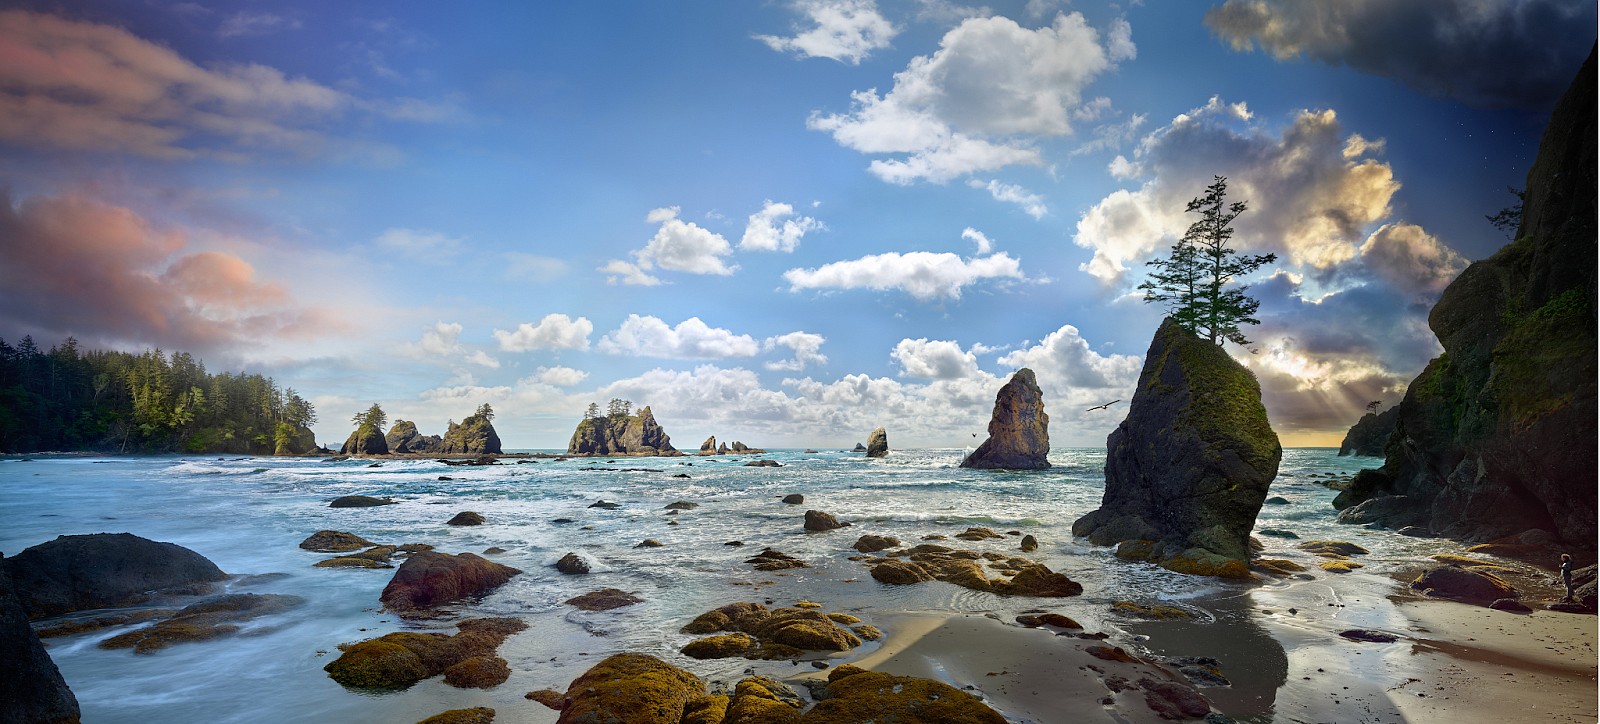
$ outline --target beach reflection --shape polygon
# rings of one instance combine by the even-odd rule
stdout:
[[[1215,622],[1177,621],[1154,621],[1133,623],[1125,627],[1130,633],[1149,636],[1139,645],[1157,656],[1166,658],[1211,657],[1219,662],[1218,670],[1232,682],[1232,686],[1199,688],[1217,709],[1241,722],[1272,722],[1278,692],[1288,679],[1289,661],[1283,646],[1255,620],[1261,609],[1249,591],[1218,595],[1188,602],[1207,610],[1215,616]]]

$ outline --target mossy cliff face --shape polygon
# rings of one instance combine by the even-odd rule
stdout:
[[[992,417],[988,427],[989,437],[959,465],[964,468],[997,469],[1044,469],[1050,467],[1047,457],[1050,448],[1048,430],[1049,416],[1045,413],[1041,390],[1031,369],[1023,368],[1018,370],[997,394]]]
[[[1148,559],[1184,573],[1247,577],[1248,536],[1282,458],[1279,440],[1269,425],[1255,377],[1218,346],[1189,333],[1169,319],[1156,331],[1127,417],[1107,439],[1106,487],[1101,507],[1073,523],[1073,532],[1103,546],[1130,540],[1151,541]]]
[[[650,407],[646,406],[636,415],[585,419],[579,423],[569,443],[568,454],[611,455],[673,456],[682,454],[671,445],[670,438],[656,421]]]
[[[363,424],[353,432],[340,449],[340,454],[354,454],[377,455],[390,453],[387,442],[382,432],[372,425]]]
[[[302,455],[314,453],[318,450],[314,435],[309,429],[302,427],[297,427],[281,421],[275,424],[273,454],[279,456]]]
[[[1386,445],[1382,485],[1369,486],[1366,497],[1393,493],[1414,499],[1435,533],[1468,540],[1487,540],[1536,528],[1554,532],[1571,544],[1593,545],[1596,535],[1596,88],[1595,61],[1593,53],[1555,110],[1528,178],[1524,215],[1517,239],[1490,258],[1471,265],[1444,291],[1428,320],[1445,351],[1412,382],[1398,410],[1397,428]]]
[[[502,452],[501,442],[489,419],[476,414],[466,417],[460,424],[451,423],[443,439],[441,452],[448,454],[455,453],[478,454],[498,454]]]

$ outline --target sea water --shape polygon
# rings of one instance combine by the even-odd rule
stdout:
[[[773,451],[763,456],[783,467],[745,467],[754,456],[553,459],[479,467],[450,467],[434,460],[362,459],[48,456],[0,461],[0,550],[9,555],[64,534],[125,532],[194,549],[232,575],[279,574],[232,581],[229,591],[298,594],[305,606],[245,623],[239,636],[176,645],[148,655],[96,647],[132,625],[47,640],[49,651],[83,707],[84,722],[166,722],[413,721],[452,707],[491,706],[507,721],[554,721],[554,714],[522,698],[532,689],[560,689],[602,657],[624,651],[650,653],[730,685],[750,670],[781,677],[798,673],[793,662],[695,661],[676,653],[691,638],[678,629],[701,612],[741,599],[786,606],[807,599],[891,629],[895,612],[983,612],[1008,621],[1018,612],[1041,606],[1071,614],[1092,630],[1127,633],[1105,610],[1118,599],[1186,606],[1202,621],[1216,618],[1203,601],[1246,585],[1181,575],[1151,565],[1124,561],[1070,534],[1071,522],[1098,506],[1104,486],[1102,449],[1053,449],[1050,470],[1022,472],[959,469],[964,450],[896,450],[882,460],[843,451]],[[453,630],[444,622],[407,623],[378,609],[378,596],[394,571],[312,568],[327,555],[300,550],[298,542],[322,529],[347,531],[384,544],[425,543],[449,553],[505,549],[488,557],[524,572],[482,600],[458,607],[459,616],[514,616],[531,627],[501,646],[514,673],[508,682],[488,691],[454,689],[436,677],[393,694],[346,690],[321,670],[338,655],[337,645],[408,628]],[[954,536],[972,526],[1015,534],[983,542],[943,541],[958,547],[1018,554],[1018,534],[1034,535],[1041,546],[1028,556],[1084,584],[1084,595],[1070,599],[1007,598],[940,583],[889,587],[873,580],[850,547],[861,534],[887,535],[912,545],[931,535]],[[1289,502],[1263,506],[1256,528],[1291,530],[1302,539],[1334,538],[1355,541],[1371,550],[1364,575],[1413,566],[1433,553],[1458,550],[1455,544],[1336,523],[1327,481],[1377,463],[1371,458],[1341,458],[1331,449],[1287,449],[1270,493]],[[606,586],[631,591],[645,603],[605,612],[583,612],[563,601]],[[759,573],[743,561],[769,546],[807,561],[809,568]],[[1296,560],[1326,578],[1294,540],[1263,536],[1266,556]],[[853,525],[829,533],[808,533],[801,527],[806,509],[824,510]],[[351,494],[392,497],[400,503],[375,508],[331,509],[329,500]],[[578,552],[593,565],[590,575],[563,575],[552,564],[567,552]],[[446,526],[453,514],[470,510],[484,515],[486,525]],[[841,663],[874,650],[870,643],[829,662]],[[678,500],[699,505],[673,516],[665,506]],[[806,496],[804,505],[785,505],[779,499],[794,492]],[[588,507],[601,500],[618,503],[616,510]],[[636,548],[647,537],[662,547]]]

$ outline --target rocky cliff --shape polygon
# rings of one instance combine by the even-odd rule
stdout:
[[[636,416],[609,416],[586,419],[579,423],[569,443],[567,454],[667,456],[682,455],[671,444],[669,436],[656,421],[650,407],[646,406]]]
[[[1119,544],[1118,557],[1149,560],[1179,572],[1247,578],[1248,537],[1283,454],[1277,436],[1269,425],[1256,378],[1217,345],[1193,335],[1168,318],[1157,331],[1148,352],[1127,417],[1107,439],[1106,485],[1101,507],[1073,523],[1073,533],[1100,545]]]
[[[1368,413],[1358,420],[1350,429],[1341,443],[1339,451],[1340,456],[1355,456],[1382,457],[1387,442],[1395,429],[1398,419],[1398,407],[1392,407],[1379,414]]]
[[[412,453],[435,454],[444,452],[443,445],[443,438],[436,435],[421,435],[413,421],[397,420],[385,437],[387,445],[392,453]]]
[[[438,452],[446,454],[502,454],[501,441],[493,427],[490,419],[484,415],[474,414],[466,418],[460,423],[450,423]]]
[[[1554,110],[1527,180],[1523,217],[1515,240],[1488,259],[1474,263],[1444,290],[1428,319],[1444,350],[1410,385],[1399,408],[1396,429],[1386,445],[1384,466],[1340,504],[1352,505],[1377,496],[1404,495],[1434,533],[1466,540],[1488,540],[1536,529],[1553,532],[1569,544],[1590,547],[1596,541],[1596,250],[1596,75],[1594,52]]]
[[[998,392],[988,429],[989,437],[959,465],[964,468],[1024,470],[1050,468],[1050,463],[1046,460],[1050,448],[1048,432],[1049,416],[1045,413],[1041,390],[1031,369],[1023,368],[1018,370]]]
[[[385,437],[376,426],[364,424],[359,426],[347,439],[340,449],[340,454],[364,454],[368,455],[389,454],[389,449]]]

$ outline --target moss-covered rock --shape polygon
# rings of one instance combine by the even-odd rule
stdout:
[[[1112,604],[1111,611],[1115,613],[1136,618],[1148,620],[1181,619],[1192,619],[1194,615],[1183,609],[1162,605],[1145,605],[1127,601],[1119,601]]]
[[[863,553],[870,553],[897,547],[902,544],[900,540],[893,537],[868,534],[860,537],[852,547],[857,551]]]
[[[1320,563],[1319,567],[1323,570],[1333,573],[1349,573],[1357,569],[1364,567],[1364,564],[1357,563],[1353,561],[1345,560],[1332,560]]]
[[[1023,368],[1018,370],[997,394],[986,440],[959,464],[964,468],[1026,470],[1050,468],[1047,458],[1050,447],[1048,430],[1049,416],[1045,413],[1042,392],[1031,369]]]
[[[620,589],[606,588],[577,596],[566,600],[566,603],[587,611],[604,611],[627,606],[642,602],[643,599]]]
[[[495,710],[487,707],[475,707],[469,708],[449,710],[420,721],[416,724],[489,724],[495,719]]]
[[[357,535],[345,532],[329,530],[321,530],[309,536],[298,545],[301,549],[318,552],[331,553],[339,553],[359,550],[376,545],[371,542]]]
[[[681,651],[684,655],[697,659],[712,659],[745,656],[759,646],[758,640],[746,633],[729,633],[695,640],[684,646]]]
[[[598,663],[572,682],[566,691],[565,704],[557,724],[599,724],[605,722],[636,724],[680,724],[691,702],[697,702],[704,697],[704,685],[691,673],[649,655],[630,653],[612,655]]]
[[[1296,547],[1316,555],[1337,560],[1351,556],[1369,554],[1368,550],[1359,545],[1343,541],[1323,540],[1314,540],[1301,543]]]
[[[362,689],[402,689],[431,676],[455,671],[445,679],[450,685],[484,687],[498,685],[510,674],[507,664],[492,652],[511,634],[526,628],[526,624],[515,618],[466,619],[458,624],[459,632],[453,636],[441,633],[395,632],[376,638],[341,646],[342,656],[323,667],[333,680],[345,686]]]
[[[1255,377],[1217,345],[1193,335],[1168,318],[1155,334],[1127,417],[1107,439],[1106,488],[1100,507],[1073,523],[1073,533],[1104,546],[1130,540],[1154,541],[1152,561],[1183,572],[1234,577],[1248,576],[1248,537],[1283,454],[1277,437],[1269,425]]]
[[[505,682],[509,678],[511,671],[507,662],[499,656],[487,655],[469,657],[444,669],[443,673],[445,683],[460,688],[491,688]]]
[[[972,695],[943,683],[926,679],[866,671],[853,666],[841,666],[830,674],[828,688],[830,697],[819,702],[800,719],[803,724],[858,724],[862,722],[938,722],[942,724],[1004,724],[1006,719]]]
[[[467,417],[459,424],[451,422],[443,438],[439,452],[446,454],[490,454],[497,455],[502,453],[501,441],[493,427],[490,416],[474,414]]]
[[[569,442],[567,454],[610,455],[676,456],[682,454],[671,445],[670,438],[654,418],[650,407],[646,406],[636,416],[607,416],[581,420]]]
[[[685,712],[680,724],[724,724],[730,702],[730,696],[714,694],[700,697],[691,701],[685,708]]]
[[[1426,570],[1410,584],[1411,588],[1432,596],[1464,600],[1485,605],[1499,599],[1517,599],[1521,596],[1513,586],[1494,574],[1475,569],[1446,565]]]
[[[737,684],[726,711],[723,724],[795,724],[801,721],[800,710],[805,704],[790,688],[769,676],[746,677]]]

